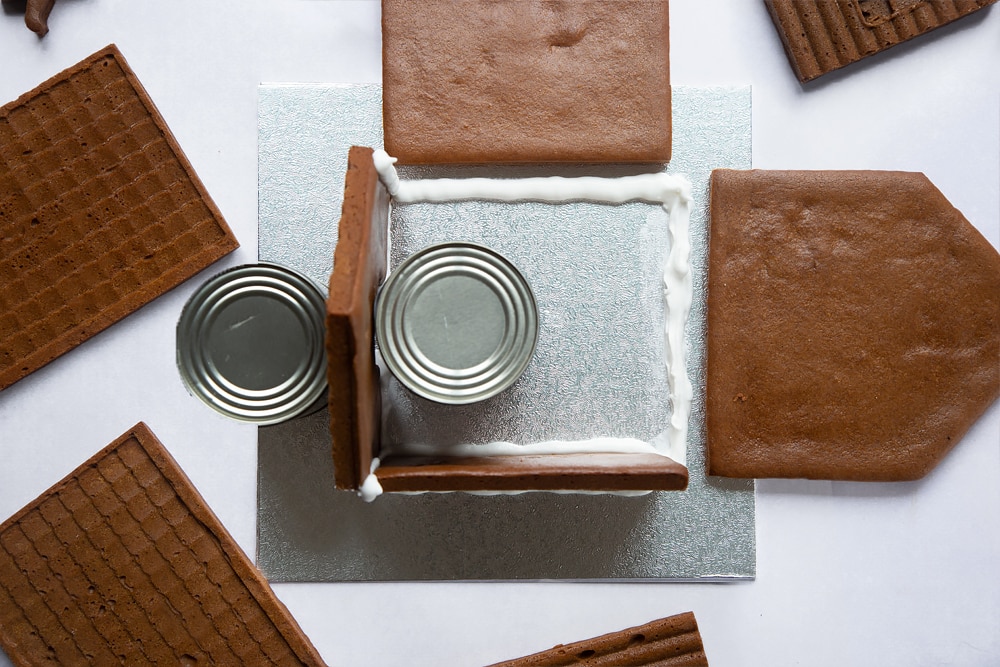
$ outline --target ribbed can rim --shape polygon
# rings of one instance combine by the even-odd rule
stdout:
[[[402,384],[418,395],[440,403],[455,404],[473,403],[497,395],[515,383],[530,363],[537,342],[538,330],[537,304],[529,284],[519,270],[506,258],[488,247],[468,242],[449,242],[426,247],[405,259],[389,276],[380,291],[376,302],[375,329],[381,356],[392,373]],[[480,286],[474,293],[493,300],[491,306],[501,320],[496,346],[487,357],[467,365],[438,363],[417,338],[414,324],[423,313],[419,313],[419,297],[433,286],[439,286],[452,279],[471,281]],[[464,341],[455,340],[455,354],[461,354]],[[447,293],[446,298],[461,299],[462,293]]]
[[[188,390],[218,412],[236,420],[264,425],[280,423],[322,407],[326,400],[325,295],[311,279],[287,267],[264,262],[233,267],[210,278],[193,293],[184,307],[178,322],[176,336],[177,365],[182,379]],[[236,331],[258,317],[257,321],[240,333]],[[279,341],[296,340],[296,345],[281,345]]]

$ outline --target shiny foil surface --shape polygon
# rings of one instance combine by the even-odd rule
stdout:
[[[688,372],[695,389],[686,457],[691,476],[688,490],[632,497],[538,493],[504,496],[462,494],[384,495],[368,505],[350,492],[334,490],[327,410],[280,425],[259,428],[257,563],[273,581],[562,579],[717,580],[755,576],[754,482],[704,476],[704,347],[708,177],[713,168],[751,167],[751,90],[673,88],[674,156],[666,171],[688,175],[693,185],[691,229],[694,299],[686,332]],[[672,410],[665,367],[662,269],[669,243],[666,212],[654,204],[505,204],[477,202],[395,205],[391,217],[391,265],[425,246],[444,241],[471,241],[487,245],[511,260],[529,281],[539,303],[539,336],[534,358],[517,384],[493,399],[466,406],[440,405],[415,396],[383,372],[383,444],[572,440],[606,436],[658,441]],[[381,147],[380,87],[376,85],[261,85],[259,97],[259,257],[299,270],[323,285],[328,282],[336,240],[348,146]],[[400,168],[401,177],[621,176],[649,170],[641,165],[513,167],[494,166]]]

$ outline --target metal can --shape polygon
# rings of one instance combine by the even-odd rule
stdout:
[[[376,305],[375,326],[380,353],[388,368],[401,383],[418,395],[440,403],[466,404],[492,397],[510,386],[520,377],[532,358],[538,335],[537,305],[529,284],[513,264],[493,250],[476,244],[462,242],[439,244],[422,249],[406,259],[390,274],[379,293]]]
[[[272,264],[262,263],[236,267],[216,275],[196,290],[183,309],[177,327],[177,362],[181,377],[191,392],[217,411],[235,419],[264,425],[281,422],[322,407],[326,400],[325,297],[318,287],[306,277],[290,269]]]

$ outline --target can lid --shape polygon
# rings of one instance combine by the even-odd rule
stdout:
[[[375,320],[376,334],[383,359],[395,376],[416,394],[441,403],[462,404],[475,402],[498,394],[516,381],[530,362],[537,339],[537,308],[534,296],[526,280],[509,261],[489,248],[469,243],[447,243],[427,247],[411,255],[392,272],[379,292]]]
[[[262,263],[237,267],[221,273],[210,279],[195,292],[184,307],[177,326],[177,363],[182,378],[191,391],[214,409],[234,419],[262,424],[272,424],[290,419],[322,405],[327,385],[324,339],[325,298],[319,288],[305,276],[282,266]]]

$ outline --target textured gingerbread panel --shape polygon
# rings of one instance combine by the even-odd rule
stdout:
[[[5,388],[192,276],[239,245],[151,101],[117,49],[111,45],[0,109],[0,389]]]
[[[263,578],[204,502],[180,468],[147,427],[140,423],[0,526],[0,644],[15,665],[169,664],[322,665],[322,660]]]
[[[549,650],[521,658],[496,664],[491,667],[654,667],[709,667],[694,613],[687,612],[595,638],[566,645],[559,645]]]
[[[942,26],[991,4],[997,0],[765,0],[793,68],[800,81],[808,81]]]

